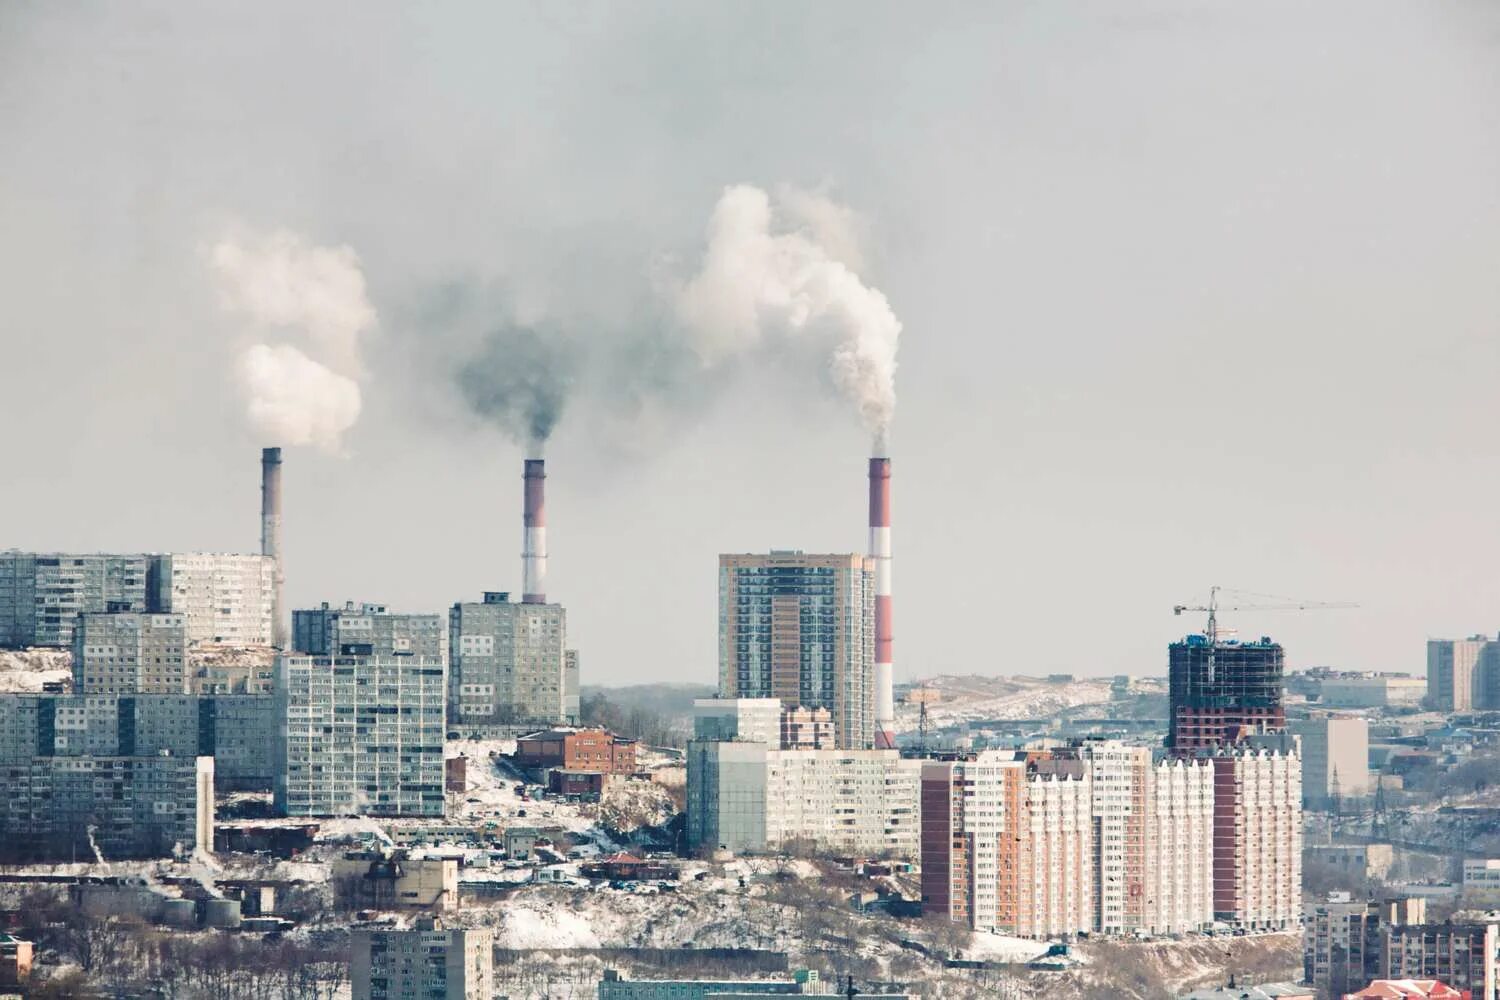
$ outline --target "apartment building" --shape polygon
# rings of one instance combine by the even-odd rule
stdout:
[[[1302,784],[1305,807],[1312,809],[1330,809],[1336,801],[1358,800],[1370,794],[1368,758],[1368,721],[1362,717],[1347,715],[1321,715],[1295,722],[1289,728],[1301,741]]]
[[[1476,704],[1476,693],[1482,700],[1484,687],[1485,661],[1493,662],[1495,653],[1489,652],[1496,643],[1487,636],[1477,634],[1466,639],[1453,640],[1431,639],[1427,641],[1427,696],[1430,707],[1437,711],[1454,713],[1471,711],[1480,706]]]
[[[235,646],[271,645],[274,637],[276,560],[272,557],[258,554],[205,553],[165,553],[150,556],[148,588],[148,601],[150,609],[182,616],[189,645],[208,643]]]
[[[1297,925],[1301,904],[1302,808],[1301,762],[1295,737],[1284,733],[1254,737],[1236,744],[1220,746],[1207,752],[1214,770],[1214,827],[1213,834],[1214,908],[1216,919],[1252,929],[1284,929]]]
[[[17,764],[35,757],[119,756],[153,756],[165,752],[177,757],[214,756],[216,781],[221,790],[269,790],[272,786],[272,749],[276,732],[273,698],[266,696],[118,695],[62,695],[0,694],[0,763]]]
[[[450,713],[454,725],[476,727],[522,727],[576,722],[577,670],[569,668],[565,609],[560,604],[514,603],[507,592],[487,592],[482,602],[455,604],[450,613]]]
[[[186,621],[183,615],[134,612],[102,613],[87,612],[80,615],[74,630],[72,660],[75,693],[109,695],[141,693],[184,694],[189,692],[191,671],[188,665]]]
[[[293,610],[293,648],[297,653],[326,656],[415,655],[447,661],[450,629],[442,614],[392,613],[382,604],[346,602],[342,608],[324,602],[319,608]]]
[[[163,857],[180,851],[213,850],[213,758],[162,755],[145,757],[101,756],[38,757],[3,765],[6,793],[0,800],[0,852],[15,860],[58,861]]]
[[[1109,934],[1194,932],[1212,922],[1213,769],[1209,763],[1109,741],[1082,741],[1069,746],[1035,751],[986,751],[961,760],[926,763],[922,776],[922,891],[925,909],[976,928],[1033,936],[1084,931]],[[1077,904],[1078,892],[1086,894],[1087,905]]]
[[[18,648],[31,646],[72,647],[74,626],[79,615],[88,612],[145,612],[149,610],[147,587],[149,556],[138,555],[42,553],[13,551],[0,552],[0,647]]]
[[[917,778],[919,762],[902,760],[895,751],[859,750],[780,750],[776,744],[743,740],[693,740],[687,750],[687,839],[691,850],[725,849],[746,853],[772,852],[798,845],[811,845],[830,852],[915,858],[918,852]]]
[[[494,996],[493,955],[494,943],[493,930],[480,928],[446,928],[437,917],[421,917],[410,930],[381,929],[357,930],[351,935],[351,1000],[491,1000]]]
[[[838,747],[864,750],[875,746],[874,628],[876,575],[874,559],[856,554],[808,554],[796,551],[774,551],[768,554],[727,554],[719,556],[719,697],[724,698],[777,698],[788,708],[826,709],[831,713]]]
[[[1304,905],[1303,938],[1304,980],[1318,989],[1320,995],[1340,996],[1357,991],[1381,975],[1383,929],[1390,926],[1424,924],[1426,919],[1425,900],[1420,897],[1379,901],[1353,901],[1344,893],[1336,898]]]
[[[444,812],[444,709],[447,693],[443,662],[416,655],[332,657],[281,655],[276,660],[275,709],[278,731],[274,744],[274,796],[277,812],[290,816],[382,815],[387,816],[441,816]]]
[[[1055,760],[1047,756],[987,750],[967,760],[924,762],[921,774],[921,883],[924,911],[979,929],[1028,937],[1045,937],[1091,931],[1096,926],[1093,821],[1088,769],[1081,760]]]
[[[701,741],[715,741],[736,740],[779,746],[782,726],[783,703],[777,698],[713,698],[695,700],[693,707],[694,738]]]
[[[1474,1000],[1497,1000],[1497,950],[1500,946],[1500,927],[1493,923],[1429,923],[1384,925],[1381,929],[1380,977],[1388,979],[1437,979],[1457,989],[1470,991]]]

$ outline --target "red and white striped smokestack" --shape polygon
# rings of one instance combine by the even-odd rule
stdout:
[[[523,574],[522,603],[537,604],[546,603],[545,584],[547,563],[546,544],[545,491],[545,462],[540,459],[526,459],[524,465],[524,501]]]
[[[869,556],[875,561],[876,581],[876,596],[875,623],[876,641],[874,673],[875,744],[877,748],[894,748],[892,560],[891,537],[891,462],[889,458],[872,457],[869,462]]]

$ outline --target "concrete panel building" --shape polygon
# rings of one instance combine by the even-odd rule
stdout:
[[[858,554],[810,554],[794,551],[774,551],[768,554],[725,554],[719,558],[719,694],[721,698],[777,698],[786,707],[823,708],[831,712],[838,745],[849,750],[875,747],[875,560]]]
[[[275,618],[276,559],[260,554],[202,553],[155,554],[150,559],[148,597],[150,609],[183,616],[188,644],[212,643],[233,646],[271,645]]]
[[[693,710],[694,738],[703,741],[737,740],[763,743],[773,746],[779,745],[783,707],[782,702],[774,698],[713,698],[695,700]]]
[[[801,844],[832,852],[913,858],[918,854],[917,762],[902,760],[896,751],[780,750],[775,743],[693,740],[687,750],[687,841],[693,851],[721,848],[747,853],[769,853]]]
[[[1301,912],[1302,800],[1300,757],[1295,738],[1285,733],[1259,737],[1210,751],[1214,772],[1214,907],[1216,919],[1251,929],[1278,930],[1296,926]]]
[[[0,647],[20,648],[29,646],[72,647],[74,627],[79,614],[87,612],[145,612],[150,610],[147,589],[149,556],[143,555],[41,553],[13,551],[0,552]]]
[[[181,614],[124,613],[84,613],[79,616],[73,635],[74,692],[99,695],[145,693],[164,694],[184,694],[190,691],[190,669],[187,662],[186,620]]]
[[[1485,635],[1475,635],[1464,640],[1429,639],[1427,645],[1427,694],[1429,706],[1439,712],[1467,712],[1483,706],[1476,703],[1476,695],[1484,701],[1485,673],[1482,662],[1488,650],[1496,643]]]
[[[285,655],[277,657],[275,706],[278,734],[274,742],[275,806],[283,816],[383,815],[388,816],[441,816],[444,812],[444,711],[447,694],[446,672],[441,661],[419,656],[325,657]]]
[[[1474,1000],[1497,1000],[1497,950],[1500,946],[1500,927],[1492,923],[1461,923],[1384,925],[1381,932],[1380,976],[1389,979],[1437,979],[1457,989],[1470,991]]]
[[[1368,762],[1368,721],[1360,716],[1322,715],[1292,723],[1290,730],[1301,739],[1302,785],[1305,806],[1310,809],[1330,809],[1335,800],[1356,802],[1371,793]]]
[[[576,696],[576,670],[569,674],[566,641],[566,610],[559,604],[512,602],[507,592],[487,592],[482,602],[455,604],[450,613],[450,714],[454,725],[476,727],[522,727],[573,723],[577,714],[569,715],[571,698]]]
[[[446,661],[448,657],[449,630],[447,621],[439,614],[391,613],[385,605],[348,602],[340,608],[325,602],[319,608],[294,610],[293,615],[293,645],[296,652],[310,655],[331,656],[413,655]]]
[[[492,929],[447,929],[436,917],[419,918],[411,930],[356,930],[351,937],[351,1000],[492,1000],[494,993],[493,960],[494,939]]]
[[[40,757],[3,767],[7,795],[0,797],[0,848],[15,858],[53,861],[160,857],[182,852],[213,850],[213,759],[206,757],[165,756],[141,757],[99,756]]]

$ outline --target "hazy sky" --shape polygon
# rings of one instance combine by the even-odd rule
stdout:
[[[1166,643],[1202,621],[1170,615],[1213,585],[1363,605],[1359,610],[1226,615],[1225,624],[1282,638],[1291,664],[1421,671],[1425,637],[1500,629],[1500,461],[1495,436],[1500,336],[1500,9],[1486,2],[893,4],[67,4],[12,2],[0,6],[0,368],[6,460],[0,478],[0,548],[253,551],[258,542],[258,451],[234,365],[253,333],[221,306],[206,258],[230,227],[287,231],[357,252],[379,323],[362,336],[364,411],[337,452],[288,448],[285,470],[288,594],[294,605],[356,598],[433,612],[487,589],[519,589],[521,448],[455,405],[447,311],[457,288],[472,311],[649,343],[665,316],[656,283],[701,258],[708,218],[727,184],[818,190],[859,212],[864,280],[884,292],[903,323],[893,431],[897,680],[934,672],[1164,672]],[[703,379],[629,423],[586,401],[566,414],[548,450],[552,596],[567,605],[587,684],[716,677],[716,553],[769,548],[863,549],[867,432],[803,365],[766,361],[741,380]]]

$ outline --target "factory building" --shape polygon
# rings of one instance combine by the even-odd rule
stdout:
[[[165,752],[177,757],[210,756],[215,758],[215,778],[221,790],[271,789],[272,783],[272,747],[276,731],[273,700],[270,696],[111,695],[0,694],[0,764],[13,765],[37,757],[120,756],[154,756]]]
[[[59,861],[164,857],[180,852],[211,851],[213,846],[213,759],[208,757],[148,756],[97,756],[37,757],[3,766],[6,794],[0,797],[0,850],[14,859]]]
[[[486,592],[482,602],[454,604],[450,614],[450,707],[455,725],[473,727],[515,727],[521,731],[537,725],[567,724],[576,721],[576,708],[569,715],[569,705],[577,705],[576,670],[569,671],[566,644],[566,610],[559,604],[512,602],[507,592]]]
[[[786,707],[823,708],[832,714],[837,743],[843,749],[870,749],[876,745],[875,622],[877,573],[875,560],[856,554],[807,554],[795,551],[774,551],[769,554],[725,554],[719,558],[719,694],[721,698],[777,698]]]
[[[153,614],[136,612],[104,613],[87,612],[80,615],[73,636],[72,662],[74,691],[83,694],[113,695],[138,693],[181,694],[190,692],[190,669],[187,662],[187,637],[185,616],[178,614]]]
[[[1180,750],[1192,750],[1233,742],[1245,734],[1284,730],[1286,722],[1283,701],[1284,649],[1266,637],[1254,642],[1212,640],[1204,635],[1191,635],[1169,647],[1169,677],[1170,727],[1167,746]]]
[[[381,929],[356,930],[351,937],[351,1000],[491,1000],[494,995],[493,969],[494,931],[482,928],[446,929],[437,917],[419,917],[411,930]]]
[[[37,553],[12,550],[0,553],[0,647],[18,648],[32,646],[71,647],[77,615],[87,612],[149,611],[147,587],[149,556],[143,555]]]
[[[368,656],[413,655],[434,659],[447,660],[449,633],[442,614],[393,613],[380,604],[346,602],[341,608],[325,602],[319,608],[293,610],[293,648],[298,653],[321,656]]]
[[[1300,915],[1302,879],[1302,766],[1295,736],[1284,733],[1249,738],[1238,744],[1219,746],[1205,753],[1214,768],[1213,892],[1215,919],[1255,930],[1281,930],[1296,926]]]
[[[1365,708],[1418,708],[1428,695],[1426,679],[1404,675],[1368,674],[1364,675],[1342,675],[1323,678],[1319,687],[1319,703],[1327,708],[1342,709]]]
[[[1305,807],[1311,809],[1329,809],[1337,802],[1360,799],[1370,794],[1368,755],[1368,721],[1359,716],[1321,715],[1292,723],[1289,730],[1301,739],[1302,787]]]
[[[277,812],[289,816],[441,816],[444,812],[444,739],[445,669],[441,660],[417,656],[324,657],[280,655],[276,662],[275,713],[278,730],[273,749],[274,797]]]
[[[797,970],[790,979],[718,980],[632,980],[613,969],[605,969],[603,979],[598,985],[597,1000],[747,1000],[767,995],[793,995],[840,996],[837,983],[822,981],[817,970]],[[911,994],[879,993],[884,1000],[913,1000]]]
[[[188,645],[207,643],[234,646],[271,645],[273,637],[276,567],[274,559],[257,554],[196,553],[171,553],[151,556],[149,575],[148,600],[151,609],[183,617],[186,637]]]

